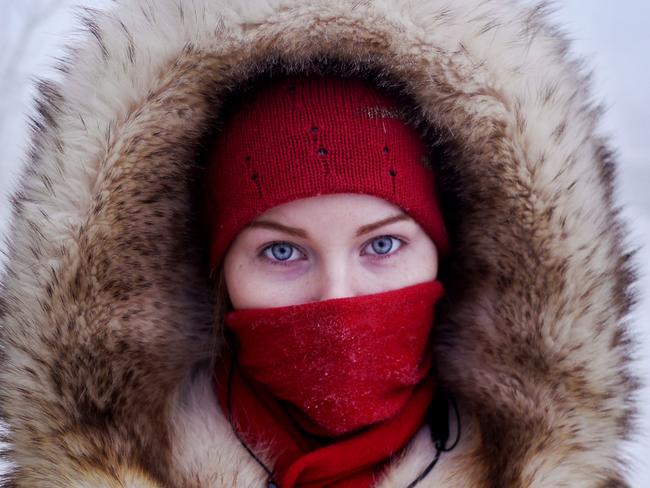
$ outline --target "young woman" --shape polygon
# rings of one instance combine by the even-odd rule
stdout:
[[[209,157],[208,202],[212,235],[211,272],[224,282],[231,310],[225,315],[225,324],[233,336],[217,368],[216,381],[222,409],[250,443],[267,448],[269,482],[287,488],[298,486],[375,486],[381,469],[411,440],[431,410],[435,386],[430,338],[435,304],[444,290],[436,279],[439,255],[447,255],[449,245],[426,146],[415,129],[406,124],[399,102],[361,79],[326,76],[295,76],[269,80],[245,94],[246,103],[227,118]],[[216,321],[223,328],[223,316]]]
[[[0,296],[0,412],[6,427],[6,485],[18,487],[191,488],[288,486],[460,487],[625,486],[623,443],[634,431],[635,379],[629,367],[630,343],[625,321],[632,303],[633,276],[622,223],[612,198],[615,189],[613,152],[598,130],[598,113],[579,63],[570,58],[566,38],[545,18],[546,7],[508,0],[337,1],[119,0],[102,12],[88,12],[87,31],[61,67],[62,82],[41,84],[28,167],[17,193]],[[254,79],[320,75],[367,81],[373,90],[409,101],[409,123],[369,103],[361,114],[348,111],[353,99],[336,99],[307,112],[316,115],[332,110],[329,125],[293,119],[303,113],[297,91],[272,98],[283,110],[255,110],[266,127],[242,126],[227,141],[226,102]],[[282,140],[298,127],[304,130],[298,145]],[[422,140],[433,159],[419,162]],[[207,209],[210,234],[205,236],[202,209]],[[216,201],[204,202],[206,184]]]

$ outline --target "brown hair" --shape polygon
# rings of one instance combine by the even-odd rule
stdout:
[[[216,361],[223,347],[226,343],[224,333],[224,317],[227,312],[233,309],[232,303],[229,296],[226,284],[223,266],[215,269],[214,278],[212,283],[213,293],[213,313],[214,335],[213,354],[210,355],[211,369],[214,369]]]

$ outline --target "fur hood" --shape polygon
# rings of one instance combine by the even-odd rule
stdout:
[[[625,323],[632,301],[633,272],[621,220],[612,198],[616,166],[608,142],[597,133],[601,108],[594,105],[580,63],[569,58],[567,39],[547,21],[548,5],[528,7],[510,0],[388,0],[366,1],[328,0],[117,0],[107,12],[87,11],[85,36],[62,64],[63,82],[41,84],[28,167],[13,201],[14,223],[8,238],[8,266],[0,293],[0,404],[8,429],[6,458],[15,466],[5,482],[12,487],[156,488],[264,487],[265,473],[240,445],[217,406],[210,383],[210,361],[219,350],[197,192],[203,172],[202,144],[229,93],[257,75],[275,71],[304,72],[320,69],[370,76],[380,85],[398,88],[413,101],[419,116],[435,136],[453,251],[442,277],[449,299],[436,331],[436,355],[441,382],[459,401],[463,426],[459,445],[443,457],[418,487],[625,487],[620,443],[632,433],[636,381],[629,368],[630,340]],[[429,432],[423,427],[378,486],[405,488],[434,456]]]

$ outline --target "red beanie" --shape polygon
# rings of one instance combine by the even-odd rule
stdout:
[[[242,228],[258,215],[275,206],[292,200],[332,193],[362,193],[380,197],[400,207],[418,223],[434,242],[440,255],[448,253],[448,239],[437,197],[433,170],[425,143],[415,129],[404,121],[400,108],[392,97],[359,78],[328,76],[292,76],[275,79],[249,93],[217,134],[209,156],[207,182],[207,212],[211,233],[210,273],[220,266],[228,247]]]

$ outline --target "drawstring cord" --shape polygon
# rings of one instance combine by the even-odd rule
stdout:
[[[441,392],[436,396],[447,396],[454,410],[457,422],[457,432],[455,442],[449,447],[444,447],[449,437],[448,408],[448,404],[443,405],[434,399],[427,413],[427,420],[431,433],[432,442],[437,450],[433,459],[429,464],[406,488],[413,488],[428,475],[435,466],[443,452],[448,452],[454,449],[459,442],[461,434],[461,423],[459,410],[454,396],[450,393]],[[227,395],[227,400],[228,410],[227,414],[228,420],[237,438],[250,455],[258,462],[268,475],[266,488],[279,488],[278,484],[273,477],[273,473],[253,452],[242,439],[233,424],[232,413],[232,374],[236,357],[234,348],[232,349],[233,359],[230,364],[228,376]],[[435,420],[441,417],[447,419],[439,425]]]
[[[430,428],[432,441],[436,449],[436,453],[433,459],[429,464],[406,488],[413,488],[428,475],[430,471],[434,468],[443,452],[448,452],[454,449],[459,443],[461,432],[461,423],[459,410],[454,396],[450,393],[441,393],[440,396],[447,396],[455,413],[457,428],[456,438],[454,442],[451,446],[447,447],[445,445],[449,437],[449,426],[447,416],[447,411],[448,405],[444,405],[444,413],[441,406],[434,401],[428,412],[428,424]],[[447,420],[440,425],[436,424],[435,420],[437,417],[434,413],[441,413]]]

